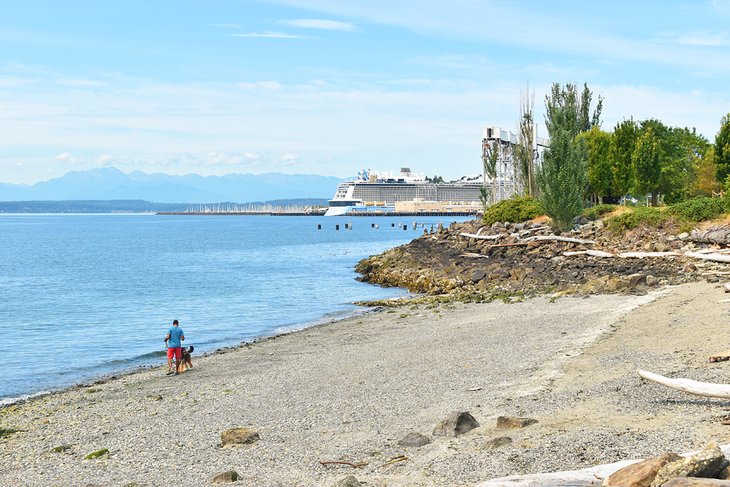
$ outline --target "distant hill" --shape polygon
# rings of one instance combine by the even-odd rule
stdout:
[[[59,201],[0,201],[0,213],[111,213],[120,212],[133,213],[156,212],[181,212],[195,210],[195,204],[181,203],[160,203],[141,200],[61,200]],[[284,199],[249,203],[245,204],[252,209],[257,207],[266,208],[286,208],[323,207],[327,205],[327,199]],[[224,208],[237,204],[230,201],[207,205],[211,207],[217,205]]]
[[[158,173],[148,174],[137,171],[127,174],[115,168],[99,168],[93,170],[70,172],[62,177],[29,185],[0,183],[0,201],[41,201],[138,200],[161,203],[215,203],[225,201],[243,203],[258,201],[301,199],[305,198],[328,199],[333,195],[337,186],[342,180],[335,177],[312,175],[273,173],[257,174],[233,174],[222,176],[206,176],[194,175],[176,176]]]

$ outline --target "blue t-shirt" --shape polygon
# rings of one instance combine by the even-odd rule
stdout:
[[[168,333],[170,336],[167,346],[169,348],[177,348],[181,347],[181,338],[184,334],[183,330],[178,326],[173,326],[169,329]]]

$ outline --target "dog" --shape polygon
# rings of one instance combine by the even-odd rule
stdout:
[[[192,346],[186,347],[182,347],[182,351],[181,360],[179,367],[179,372],[181,373],[188,369],[192,369],[193,367],[191,359],[191,354],[194,350],[194,346],[190,345]]]

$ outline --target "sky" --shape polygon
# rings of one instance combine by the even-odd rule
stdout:
[[[553,1],[485,0],[116,0],[26,0],[4,2],[0,19],[0,182],[27,184],[58,177],[68,172],[113,166],[125,172],[213,175],[276,172],[350,177],[361,169],[397,172],[400,167],[449,179],[481,173],[481,128],[494,125],[515,132],[521,96],[533,92],[536,119],[544,122],[544,98],[552,83],[587,83],[595,95],[604,97],[602,128],[610,131],[620,120],[656,118],[671,126],[692,127],[712,141],[730,107],[730,0]]]

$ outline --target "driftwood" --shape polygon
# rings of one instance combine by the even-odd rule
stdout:
[[[468,258],[489,258],[489,256],[476,253],[467,252],[460,255],[460,256]]]
[[[497,240],[504,237],[505,235],[500,234],[492,235],[483,235],[467,233],[461,233],[458,235],[466,237],[483,240]]]
[[[684,255],[688,257],[704,260],[712,261],[717,262],[730,263],[730,255],[717,253],[705,254],[697,252],[686,252]]]
[[[597,257],[602,257],[606,258],[615,257],[615,255],[611,253],[598,250],[584,250],[580,251],[569,251],[563,252],[563,255],[568,257],[578,255],[587,255]]]
[[[361,468],[368,465],[368,463],[366,462],[355,463],[344,461],[319,461],[319,463],[325,466],[328,465],[346,465],[355,468]]]
[[[715,354],[709,356],[709,362],[717,362],[726,361],[730,360],[730,350],[727,350],[727,351]]]
[[[638,374],[643,378],[680,391],[699,396],[721,398],[726,399],[730,399],[730,384],[720,384],[701,382],[684,378],[680,378],[674,379],[666,377],[650,372],[642,370],[638,370]]]
[[[683,254],[671,251],[666,252],[623,252],[618,254],[619,257],[624,258],[656,258],[673,257],[680,256]]]
[[[642,460],[627,460],[609,464],[600,465],[579,470],[523,475],[517,475],[490,480],[477,484],[476,487],[566,487],[599,486],[605,478],[622,468]],[[725,444],[720,447],[724,455],[730,455],[730,445]],[[697,451],[682,453],[683,457],[695,455]]]
[[[642,460],[626,460],[619,462],[596,466],[579,470],[548,473],[521,475],[516,475],[494,479],[479,483],[475,487],[503,487],[507,486],[522,487],[570,487],[593,486],[600,486],[603,480],[616,471],[622,468]]]
[[[596,243],[592,240],[580,239],[570,237],[566,237],[551,235],[546,236],[531,236],[523,240],[527,242],[538,241],[556,241],[573,243],[584,244],[591,244]]]

